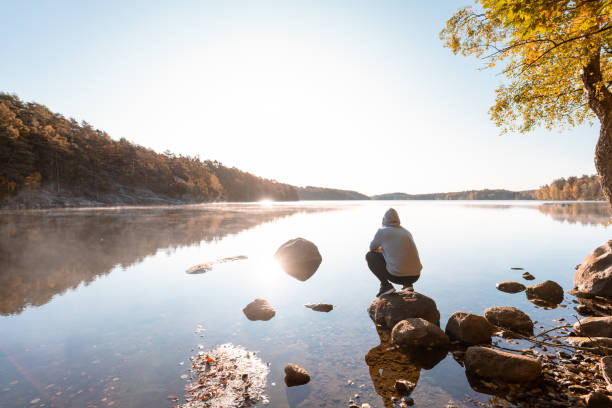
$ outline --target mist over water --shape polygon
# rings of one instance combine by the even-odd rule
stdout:
[[[418,406],[441,405],[453,400],[458,406],[471,406],[466,396],[485,402],[489,396],[471,390],[462,367],[449,355],[433,367],[413,359],[391,367],[388,362],[399,360],[386,354],[366,310],[378,290],[378,284],[365,265],[364,255],[387,207],[397,208],[403,225],[413,233],[424,268],[415,289],[437,301],[443,328],[449,316],[457,310],[482,314],[486,307],[501,305],[516,306],[546,326],[553,320],[573,314],[569,294],[563,302],[571,307],[543,310],[530,303],[523,293],[511,295],[495,290],[496,282],[522,279],[511,267],[522,267],[537,277],[533,284],[550,279],[571,290],[574,268],[590,251],[610,237],[604,224],[611,216],[605,203],[469,202],[323,202],[298,204],[232,204],[158,208],[107,209],[0,213],[0,405],[4,407],[45,406],[71,407],[94,406],[172,407],[168,395],[182,396],[190,356],[202,345],[204,350],[229,342],[254,350],[263,361],[271,363],[267,392],[271,407],[345,406],[354,393],[373,406],[388,406],[388,386],[399,371],[418,381],[412,396]],[[286,275],[271,258],[281,243],[298,236],[316,243],[324,260],[315,275],[303,283]],[[277,312],[272,321],[250,322],[241,309],[257,297],[267,299]],[[297,363],[309,371],[313,380],[306,386],[286,388],[282,380],[285,363]],[[184,271],[197,264],[243,255],[248,258],[215,265],[211,272],[191,276]],[[329,313],[316,313],[302,305],[314,302],[334,303],[335,309]],[[205,331],[193,333],[200,324]]]

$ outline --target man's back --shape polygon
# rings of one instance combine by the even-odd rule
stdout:
[[[371,251],[381,246],[384,259],[387,265],[387,270],[390,274],[398,276],[419,276],[422,268],[417,248],[410,232],[401,226],[385,226],[378,230],[370,246]]]

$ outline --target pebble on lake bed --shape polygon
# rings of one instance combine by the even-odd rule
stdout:
[[[247,305],[243,310],[243,312],[248,319],[252,321],[259,320],[267,321],[271,319],[275,316],[275,312],[271,305],[267,301],[263,299],[256,299]]]
[[[499,282],[496,286],[498,290],[508,293],[518,293],[525,290],[527,288],[522,284],[517,282],[509,281],[505,281],[503,282]]]
[[[307,384],[310,380],[310,376],[308,372],[303,368],[297,365],[293,364],[287,364],[284,370],[286,375],[284,379],[285,383],[289,387],[297,386]]]

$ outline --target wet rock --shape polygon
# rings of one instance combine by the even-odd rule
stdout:
[[[425,349],[432,348],[448,348],[450,341],[447,335],[436,325],[428,321],[421,318],[408,318],[397,323],[394,327],[391,334],[392,344],[404,347]]]
[[[288,387],[297,386],[307,384],[310,380],[310,376],[307,371],[303,368],[297,365],[293,364],[287,364],[284,369],[286,375],[284,379],[285,382]]]
[[[508,306],[499,306],[495,307],[492,307],[485,310],[484,317],[493,325],[499,327],[521,334],[529,336],[533,335],[533,323],[529,316],[520,310],[516,308]]]
[[[306,307],[319,312],[328,312],[332,310],[333,310],[334,306],[332,304],[318,303],[312,303],[314,304],[309,304],[303,305]]]
[[[612,240],[609,240],[588,254],[584,261],[579,266],[574,276],[574,285],[579,291],[595,295],[607,297],[612,297]]]
[[[607,316],[605,317],[589,317],[582,319],[573,325],[573,329],[577,336],[588,337],[612,337],[612,316]]]
[[[526,292],[527,299],[538,305],[554,307],[563,301],[564,295],[563,289],[560,285],[553,281],[548,280],[541,283],[527,287]]]
[[[580,347],[589,347],[594,348],[593,352],[598,355],[605,356],[612,355],[612,339],[608,337],[572,337],[567,338],[568,343]]]
[[[400,379],[401,380],[396,380],[395,385],[395,389],[398,395],[408,395],[413,391],[416,386],[416,384],[408,380]]]
[[[536,278],[533,275],[528,272],[526,272],[522,274],[522,277],[526,280],[533,280]]]
[[[291,276],[301,281],[305,281],[311,277],[317,270],[322,261],[322,258],[315,244],[302,238],[295,238],[283,244],[276,252],[274,256],[279,262],[284,271]]]
[[[530,382],[535,380],[540,376],[542,369],[541,363],[536,359],[518,354],[511,353],[478,346],[472,346],[467,349],[465,357],[465,366],[467,371],[480,377],[489,378],[516,384]]]
[[[518,293],[525,290],[526,289],[524,285],[520,283],[511,281],[504,281],[506,282],[501,282],[497,283],[496,288],[501,291],[503,292],[510,293]]]
[[[605,356],[607,357],[603,357],[600,361],[600,369],[603,377],[606,381],[608,385],[612,385],[612,357],[610,356]]]
[[[275,311],[267,301],[263,299],[258,298],[253,301],[246,306],[243,310],[243,312],[249,320],[253,321],[260,320],[266,321],[269,320],[275,316]]]
[[[612,401],[607,395],[600,391],[594,391],[587,396],[586,400],[587,408],[608,408],[612,407]]]
[[[399,321],[410,318],[421,318],[439,326],[440,315],[435,302],[430,298],[417,292],[413,294],[402,291],[386,295],[373,301],[368,309],[369,316],[375,324],[382,326],[385,330],[392,330]]]
[[[491,343],[491,335],[495,329],[484,317],[466,312],[459,311],[454,313],[449,319],[446,326],[445,332],[451,339],[459,341],[463,343],[473,345],[487,343]]]

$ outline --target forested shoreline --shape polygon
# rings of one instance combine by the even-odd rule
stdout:
[[[159,153],[123,139],[115,141],[105,132],[92,128],[88,123],[66,118],[37,103],[25,103],[16,96],[0,93],[0,198],[2,206],[48,207],[61,206],[62,202],[78,206],[81,202],[100,205],[123,204],[174,204],[219,201],[255,201],[263,199],[290,201],[299,200],[296,187],[259,177],[235,168],[230,168],[216,161],[202,160],[198,157],[175,155],[170,152]]]

